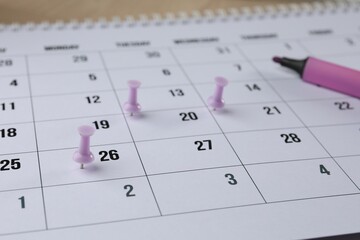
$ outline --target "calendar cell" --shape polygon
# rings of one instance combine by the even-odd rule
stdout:
[[[321,127],[315,127],[310,129],[319,140],[328,152],[333,156],[337,156],[360,155],[360,150],[359,146],[360,138],[360,124],[356,124],[352,125],[337,126]]]
[[[308,51],[314,55],[324,55],[345,54],[353,54],[357,52],[360,53],[360,41],[353,37],[344,37],[342,38],[322,39],[303,40],[301,43]]]
[[[179,86],[163,87],[142,89],[141,87],[138,91],[138,100],[140,104],[143,111],[147,111],[160,110],[171,109],[184,108],[201,107],[205,105],[192,86]],[[122,104],[128,101],[129,93],[127,89],[122,91],[118,91],[118,96]]]
[[[59,73],[63,72],[80,71],[92,71],[96,70],[103,69],[103,65],[99,54],[95,53],[89,53],[77,52],[79,53],[63,54],[65,53],[58,54],[38,55],[34,55],[29,57],[29,70],[30,74],[49,73],[55,73],[55,72]],[[46,66],[46,68],[43,67]]]
[[[13,123],[30,122],[33,120],[31,104],[31,102],[30,98],[15,98],[17,99],[12,99],[0,100],[0,124],[9,124]]]
[[[36,143],[34,131],[34,127],[33,123],[25,123],[21,124],[0,125],[0,140],[1,138],[0,145],[1,153],[4,154],[20,153],[36,151]]]
[[[360,104],[359,100],[350,98],[339,98],[341,99],[327,100],[309,101],[297,102],[293,102],[289,103],[290,106],[302,120],[307,126],[311,126],[335,124],[347,124],[356,123],[360,122]]]
[[[301,161],[263,164],[247,166],[247,169],[267,202],[271,202],[292,200],[331,196],[336,195],[359,193],[359,191],[356,187],[344,173],[335,163],[333,159],[327,158],[329,159],[322,159]]]
[[[228,45],[217,45],[215,46],[188,47],[174,48],[173,50],[174,54],[180,63],[184,64],[195,63],[210,63],[217,62],[240,61],[245,59],[234,46]]]
[[[88,118],[83,118],[66,120],[39,122],[36,123],[38,146],[40,151],[49,150],[78,147],[80,141],[80,137],[78,133],[77,128],[82,125],[90,125],[96,128],[95,134],[91,139],[92,146],[99,145],[115,144],[120,143],[131,142],[132,140],[123,115],[114,115],[112,116],[107,116]]]
[[[180,137],[219,133],[221,132],[216,123],[209,112],[206,108],[198,108],[194,109],[183,109],[164,111],[145,112],[138,116],[126,116],[132,136],[134,137],[135,141],[152,140],[156,140],[166,138]]]
[[[132,144],[127,144],[107,145],[91,147],[91,151],[94,155],[95,161],[90,164],[86,165],[84,169],[80,169],[80,165],[73,160],[73,155],[76,149],[71,149],[59,150],[40,152],[39,155],[41,166],[42,177],[44,186],[67,184],[105,180],[120,178],[143,176],[144,172],[134,145]]]
[[[290,58],[297,58],[302,59],[307,58],[308,54],[298,43],[290,41],[291,42],[283,42],[263,43],[265,42],[254,44],[242,45],[238,45],[241,50],[249,59],[254,60],[269,60],[278,55],[281,56],[286,56]]]
[[[32,75],[31,80],[32,96],[49,95],[71,93],[76,93],[98,91],[111,91],[112,89],[111,85],[107,76],[105,72],[101,71],[89,71],[85,72],[67,73]]]
[[[221,76],[225,78],[231,82],[239,82],[253,80],[260,80],[263,78],[259,74],[249,63],[245,62],[230,62],[228,63],[217,63],[190,65],[185,65],[184,67],[185,71],[193,83],[213,83],[216,77]]]
[[[40,182],[38,160],[36,153],[28,153],[26,154],[22,154],[0,155],[0,191],[19,189],[26,188],[32,188],[41,187]]]
[[[321,87],[311,84],[306,83],[299,79],[287,79],[285,80],[271,81],[270,83],[276,90],[281,96],[284,100],[289,101],[310,100],[314,100],[334,98],[342,98],[347,97],[340,93]]]
[[[282,65],[276,64],[271,60],[262,61],[256,60],[258,61],[253,61],[254,66],[256,67],[264,79],[272,81],[275,80],[284,79],[288,80],[289,79],[295,79],[299,81],[302,81],[299,75],[299,74],[292,70],[281,66]]]
[[[357,186],[359,189],[360,187],[360,176],[359,172],[360,166],[360,155],[357,156],[345,157],[334,158],[337,162],[345,172]]]
[[[159,212],[148,182],[144,176],[140,178],[132,178],[126,179],[69,185],[44,188],[44,194],[46,203],[47,217],[49,228],[53,228],[89,224],[147,217],[158,216]]]
[[[302,159],[320,158],[329,157],[327,153],[317,141],[309,132],[307,129],[285,129],[281,130],[256,132],[248,132],[227,134],[228,138],[244,165],[245,164],[252,164],[261,163]]]
[[[25,231],[45,230],[45,216],[44,212],[42,194],[41,189],[31,189],[27,190],[23,190],[4,192],[0,192],[0,197],[1,201],[0,208],[0,222],[1,226],[0,230],[0,234],[6,234]]]
[[[145,167],[147,174],[154,174],[171,172],[192,170],[228,166],[240,165],[239,160],[224,136],[220,135],[207,135],[202,136],[155,141],[138,142],[137,147],[143,163]]]
[[[0,94],[1,98],[11,98],[24,97],[28,97],[29,95],[29,91],[28,80],[26,76],[13,76],[11,77],[0,77]]]
[[[127,89],[128,87],[127,82],[130,80],[140,80],[142,83],[142,87],[146,88],[149,87],[174,86],[179,85],[184,85],[189,84],[189,82],[184,75],[179,67],[169,66],[163,67],[156,67],[129,69],[113,70],[109,70],[110,75],[116,89]]]
[[[209,170],[195,171],[149,176],[149,178],[159,205],[163,214],[173,214],[186,212],[197,211],[238,206],[265,203],[243,167],[229,167]]]
[[[0,76],[15,75],[26,75],[27,73],[26,62],[24,57],[6,56],[1,56],[0,59]]]
[[[278,96],[265,81],[253,81],[251,82],[237,82],[229,83],[229,85],[225,87],[223,97],[226,104],[256,103],[267,102],[271,102],[282,101]],[[208,99],[214,91],[215,87],[214,83],[210,84],[198,84],[196,87],[204,100],[206,103]]]
[[[33,100],[35,119],[39,121],[61,119],[81,117],[90,117],[95,116],[117,114],[121,113],[121,109],[117,101],[115,94],[111,91],[112,92],[97,92],[78,94],[55,96],[34,97]]]
[[[147,66],[167,66],[176,65],[176,62],[171,54],[168,50],[164,49],[149,49],[143,50],[133,50],[117,51],[107,52],[103,53],[104,60],[108,69],[125,68],[139,68]]]
[[[216,120],[224,132],[243,131],[263,130],[270,129],[286,128],[303,127],[303,125],[285,104],[280,102],[267,102],[269,103],[259,104],[237,105],[227,105],[223,111],[214,111],[213,114]]]

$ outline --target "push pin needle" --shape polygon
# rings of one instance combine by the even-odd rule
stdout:
[[[128,100],[124,105],[124,109],[128,112],[130,112],[130,114],[132,117],[134,113],[140,112],[141,107],[137,100],[137,89],[140,87],[141,83],[140,81],[134,80],[130,80],[129,82],[128,80],[129,92],[129,96]]]
[[[85,125],[84,126],[80,126],[78,129],[80,136],[81,136],[79,149],[75,152],[73,156],[73,160],[81,164],[80,167],[82,169],[84,168],[84,164],[88,164],[94,160],[94,157],[90,150],[90,135],[91,137],[94,133],[96,129],[91,126]]]
[[[213,107],[214,112],[216,109],[220,109],[224,107],[225,103],[222,97],[224,88],[228,83],[228,80],[222,77],[216,77],[215,80],[216,86],[214,94],[208,98],[208,105],[212,107]]]

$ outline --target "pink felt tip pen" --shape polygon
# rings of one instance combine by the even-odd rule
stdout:
[[[304,60],[297,60],[286,58],[274,57],[273,61],[281,65],[294,70],[299,73],[304,81],[337,91],[354,97],[360,98],[360,71],[355,70],[345,67],[341,66],[311,57],[307,58]]]

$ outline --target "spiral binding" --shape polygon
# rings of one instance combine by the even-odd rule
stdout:
[[[131,16],[126,16],[123,20],[116,16],[110,20],[103,18],[94,21],[91,19],[85,19],[84,21],[72,20],[68,22],[58,21],[53,23],[43,22],[36,24],[31,22],[24,24],[13,23],[8,25],[0,24],[0,32],[39,31],[53,31],[85,29],[90,29],[125,28],[170,25],[184,25],[192,23],[198,24],[216,22],[220,21],[224,22],[232,20],[235,21],[249,21],[257,19],[267,19],[286,18],[292,16],[298,17],[305,16],[310,16],[316,14],[335,14],[341,12],[360,12],[360,0],[333,0],[310,3],[303,3],[281,4],[274,5],[249,7],[225,9],[197,11],[189,12],[167,13],[163,16],[159,14],[145,15],[143,14],[137,17]]]

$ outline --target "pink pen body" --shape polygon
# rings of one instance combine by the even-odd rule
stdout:
[[[325,87],[340,92],[359,98],[360,98],[360,71],[355,70],[324,61],[311,57],[309,57],[303,72],[302,77],[304,81]]]

